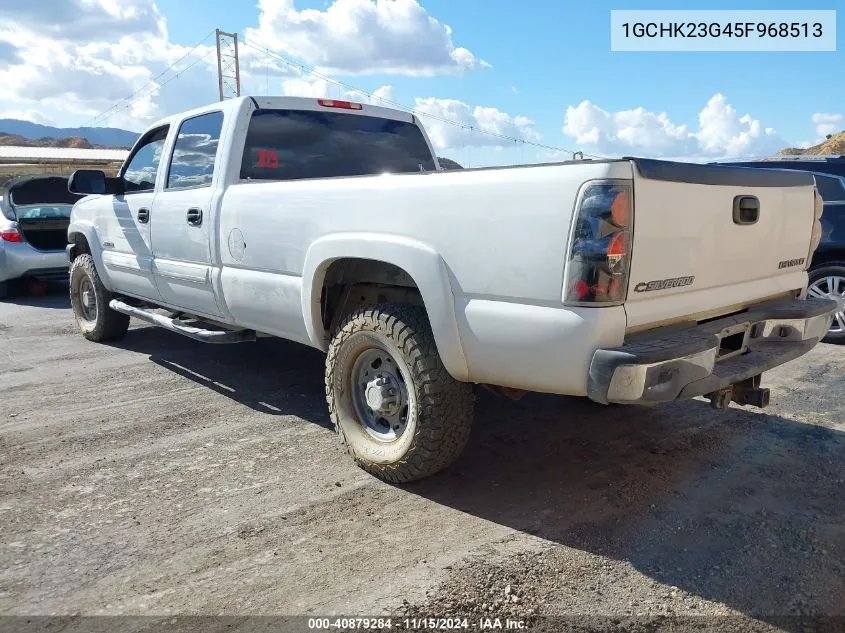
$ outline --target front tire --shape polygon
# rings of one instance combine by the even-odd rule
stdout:
[[[425,478],[445,469],[460,456],[469,438],[473,417],[474,397],[471,385],[457,381],[448,374],[437,351],[430,325],[423,309],[406,304],[383,304],[354,311],[344,320],[331,341],[326,362],[326,397],[331,418],[342,441],[357,464],[372,475],[391,483],[405,483]]]
[[[828,298],[837,300],[841,302],[845,297],[845,262],[830,262],[811,269],[808,276],[808,288],[807,297],[812,298]],[[827,343],[845,344],[845,308],[836,314],[827,335],[822,340]]]
[[[102,283],[90,254],[83,254],[74,259],[70,272],[70,296],[72,308],[77,322],[84,337],[90,341],[99,342],[122,339],[128,329],[130,316],[111,310],[109,303],[114,296]]]

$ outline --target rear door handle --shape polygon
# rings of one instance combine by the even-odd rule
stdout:
[[[203,214],[201,209],[197,208],[192,208],[187,211],[187,224],[194,226],[199,226],[202,224]]]
[[[148,223],[149,221],[150,210],[147,208],[139,208],[137,214],[137,219],[139,223]]]

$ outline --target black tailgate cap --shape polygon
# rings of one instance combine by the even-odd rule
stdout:
[[[641,176],[646,179],[696,184],[755,187],[790,187],[813,186],[815,181],[811,173],[784,169],[764,169],[708,164],[690,163],[631,157],[623,158],[632,161]]]

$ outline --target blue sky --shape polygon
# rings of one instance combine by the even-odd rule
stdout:
[[[136,7],[134,13],[96,15],[86,8],[86,19],[113,18],[119,27],[110,42],[101,29],[70,35],[59,30],[52,44],[74,59],[72,71],[83,78],[89,94],[66,95],[67,86],[56,86],[57,97],[51,100],[48,85],[28,96],[24,88],[12,99],[0,99],[0,114],[35,112],[48,121],[66,125],[85,123],[147,83],[215,27],[237,32],[347,83],[466,124],[547,145],[605,155],[623,153],[677,157],[713,157],[766,153],[787,145],[817,142],[828,129],[845,129],[845,82],[841,81],[844,52],[651,52],[610,52],[610,9],[678,9],[680,2],[532,0],[399,0],[404,11],[378,12],[374,0],[261,0],[207,0],[122,0],[119,4]],[[216,83],[209,57],[138,105],[95,119],[94,123],[140,128],[153,117],[216,99]],[[464,162],[485,163],[530,161],[549,157],[549,153],[488,137],[481,141],[431,119],[425,123],[445,154]],[[274,59],[245,50],[244,90],[255,92],[343,95],[343,90],[279,68],[255,68]],[[707,9],[803,9],[807,6],[777,0],[734,2],[709,0]],[[0,21],[32,32],[36,18],[0,8]],[[393,26],[405,19],[415,35],[399,43],[378,33]],[[135,56],[113,52],[118,33],[139,43]],[[113,65],[122,77],[100,95],[90,95]],[[359,38],[331,38],[331,31],[342,21],[353,22]],[[841,1],[815,0],[812,9],[837,9]],[[298,22],[270,15],[282,7],[294,11]],[[312,30],[302,28],[303,11],[312,10]],[[454,64],[447,57],[455,48],[467,50]],[[166,37],[149,25],[155,22],[166,27]],[[37,6],[38,19],[49,20],[45,8]],[[383,59],[397,58],[396,67],[386,68]],[[30,67],[48,63],[31,56]],[[47,72],[63,69],[39,68],[39,80]],[[0,47],[0,82],[4,72]],[[27,76],[21,68],[13,67],[18,76]],[[85,76],[86,63],[96,71]]]

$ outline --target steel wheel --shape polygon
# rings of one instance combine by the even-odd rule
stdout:
[[[88,321],[96,321],[98,308],[96,295],[92,284],[90,278],[86,276],[80,282],[77,291],[79,298],[79,303],[83,318]]]
[[[379,348],[370,348],[363,351],[354,362],[350,377],[350,390],[356,417],[368,434],[375,439],[382,442],[392,442],[401,438],[407,427],[409,412],[414,406],[413,391],[408,389],[407,385],[411,380],[402,364],[387,350]]]
[[[833,334],[840,335],[845,334],[845,277],[838,275],[827,275],[809,284],[807,293],[808,297],[828,299],[832,299],[840,302],[840,310],[836,313],[828,334]]]

